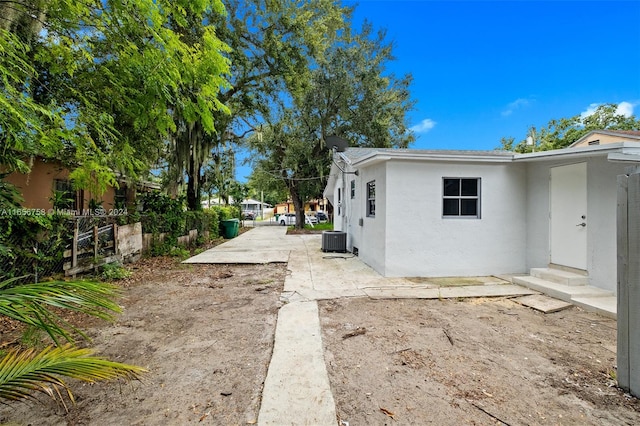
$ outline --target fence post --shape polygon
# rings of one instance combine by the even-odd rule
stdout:
[[[617,300],[617,374],[618,386],[636,396],[640,396],[640,308],[640,252],[640,171],[636,171],[632,174],[618,177],[617,236],[617,259],[618,263]]]
[[[75,269],[77,267],[78,243],[79,227],[78,220],[74,220],[74,232],[72,244],[72,269]]]
[[[113,223],[113,231],[114,251],[114,255],[118,256],[118,230],[119,226],[115,223]]]
[[[98,226],[94,225],[93,229],[94,255],[94,262],[97,261],[98,255],[99,241]]]

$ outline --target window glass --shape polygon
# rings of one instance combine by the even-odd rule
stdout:
[[[442,211],[444,217],[469,217],[480,218],[480,178],[443,178],[443,206]]]
[[[477,216],[477,206],[478,200],[476,199],[462,199],[461,202],[461,209],[460,214],[463,216]]]
[[[369,217],[375,216],[375,181],[372,181],[367,183],[367,216],[371,216]]]
[[[449,179],[445,178],[444,181],[444,195],[447,196],[459,196],[460,194],[460,179]]]
[[[461,179],[461,195],[464,196],[477,196],[478,194],[478,180],[476,179]]]
[[[455,199],[444,199],[443,204],[443,215],[446,216],[458,216],[459,214],[459,200]]]

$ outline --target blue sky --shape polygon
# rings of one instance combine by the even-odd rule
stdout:
[[[552,119],[564,118],[587,112],[597,104],[608,103],[621,104],[620,112],[638,115],[640,108],[640,1],[423,1],[362,0],[343,2],[349,5],[357,4],[354,19],[356,25],[366,18],[377,28],[386,28],[388,39],[394,41],[396,59],[388,69],[398,75],[410,73],[415,77],[411,92],[418,105],[409,118],[418,139],[411,148],[430,149],[493,149],[499,146],[501,137],[513,136],[518,140],[524,139],[529,126],[543,127]]]
[[[357,29],[365,18],[379,29],[386,28],[388,40],[393,41],[396,60],[390,63],[389,70],[399,76],[412,73],[414,80],[410,91],[417,107],[408,115],[417,139],[411,149],[456,149],[489,150],[499,147],[501,138],[512,136],[518,141],[524,139],[529,126],[543,127],[552,119],[566,118],[585,113],[604,103],[620,104],[620,113],[640,115],[640,1],[511,1],[345,0],[342,4],[355,6],[354,23]],[[238,178],[244,181],[250,170],[245,167],[238,169]]]

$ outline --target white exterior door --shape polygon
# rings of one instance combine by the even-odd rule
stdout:
[[[587,210],[587,169],[586,162],[551,168],[550,185],[551,190],[550,201],[550,262],[554,264],[583,270],[587,270],[587,229],[588,225]]]

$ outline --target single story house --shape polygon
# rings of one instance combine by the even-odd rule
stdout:
[[[147,190],[160,189],[160,185],[152,182],[146,182],[136,185],[128,185],[124,180],[120,183],[119,188],[109,186],[104,194],[93,194],[87,189],[75,189],[69,177],[71,171],[59,161],[40,157],[35,157],[31,166],[31,171],[27,173],[14,172],[8,175],[4,180],[14,185],[20,192],[23,198],[22,207],[49,211],[55,208],[67,210],[82,214],[90,209],[92,199],[107,211],[114,209],[122,208],[135,202],[136,188]]]
[[[242,212],[248,212],[252,213],[256,215],[260,215],[263,209],[267,209],[273,207],[269,204],[256,200],[248,198],[242,201]]]
[[[615,293],[617,268],[616,243],[617,176],[640,164],[640,133],[591,132],[569,148],[523,154],[500,151],[468,151],[350,148],[334,153],[334,160],[324,193],[334,208],[334,230],[346,232],[346,248],[385,277],[418,277],[473,276],[527,273],[531,268],[545,268],[552,266],[586,275],[590,285]]]
[[[313,199],[308,201],[304,203],[304,212],[313,212],[322,211],[327,212],[328,208],[328,200],[325,198],[321,199]],[[287,202],[282,203],[278,203],[275,207],[274,214],[295,213],[295,207],[292,201],[288,200]]]

